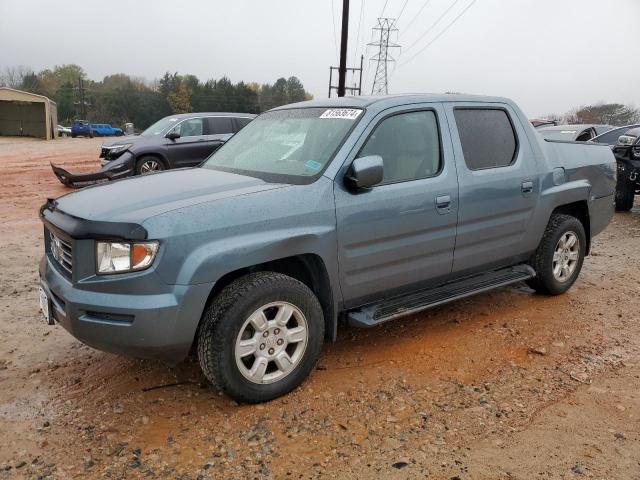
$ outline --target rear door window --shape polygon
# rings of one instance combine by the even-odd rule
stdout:
[[[239,131],[252,121],[252,118],[241,117],[237,117],[236,119],[235,117],[236,128],[236,132]]]
[[[230,117],[211,117],[207,119],[209,132],[208,130],[209,135],[225,134],[229,134],[234,133],[232,118]]]
[[[506,167],[514,163],[518,146],[517,138],[512,124],[507,112],[503,109],[491,108],[455,108],[454,114],[466,165],[470,170],[478,170],[490,168]]]

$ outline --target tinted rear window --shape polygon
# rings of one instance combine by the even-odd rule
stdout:
[[[213,117],[207,119],[209,127],[209,135],[222,134],[226,134],[233,133],[233,129],[232,120],[230,117]]]
[[[454,114],[460,138],[465,161],[469,169],[475,170],[508,166],[514,162],[517,148],[517,139],[512,124],[506,111],[500,109],[464,108],[455,108]]]
[[[245,127],[245,126],[253,120],[252,118],[240,117],[236,118],[236,119],[238,131]]]

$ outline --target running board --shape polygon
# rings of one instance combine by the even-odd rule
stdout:
[[[410,315],[437,306],[493,289],[526,280],[535,277],[535,270],[527,265],[516,266],[477,275],[452,282],[436,288],[428,289],[392,298],[380,303],[367,305],[356,310],[348,312],[347,317],[349,325],[360,327],[371,327],[403,316]]]

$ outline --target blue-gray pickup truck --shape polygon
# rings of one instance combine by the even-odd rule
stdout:
[[[313,369],[325,340],[335,339],[338,325],[369,327],[497,287],[524,281],[535,291],[550,295],[562,294],[575,282],[594,237],[608,225],[614,212],[616,164],[610,147],[593,144],[543,140],[512,101],[503,98],[455,95],[405,95],[318,100],[280,107],[260,115],[199,167],[182,169],[91,187],[47,202],[41,209],[45,252],[40,264],[40,305],[49,324],[59,323],[79,340],[98,349],[177,363],[196,350],[203,372],[217,387],[241,402],[259,402],[275,398],[299,386]]]

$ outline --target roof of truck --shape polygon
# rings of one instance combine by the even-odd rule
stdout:
[[[452,102],[474,102],[497,103],[512,103],[509,99],[501,97],[463,94],[434,94],[427,93],[423,94],[404,94],[377,96],[351,96],[339,97],[306,101],[287,105],[276,108],[273,110],[295,108],[324,107],[343,108],[366,108],[374,105],[387,108],[396,105],[401,105],[411,103]]]

